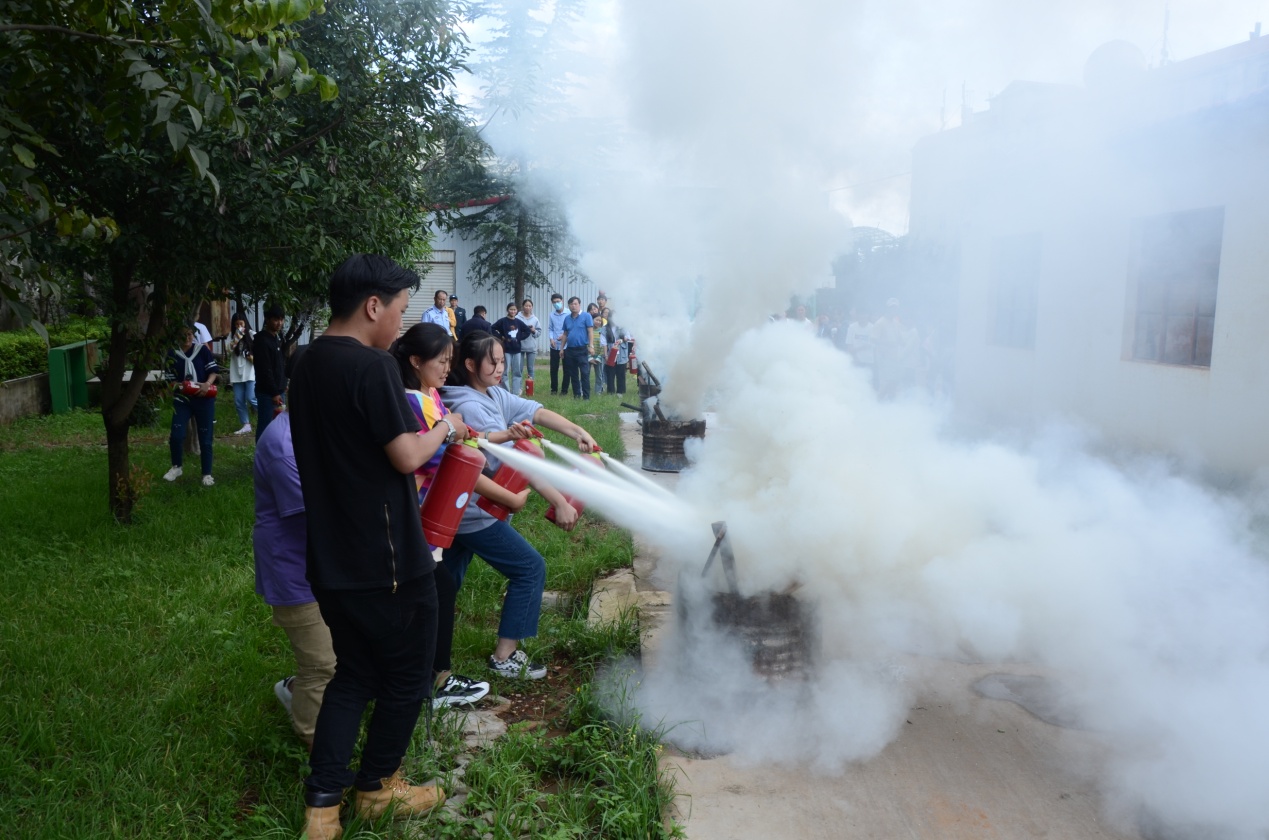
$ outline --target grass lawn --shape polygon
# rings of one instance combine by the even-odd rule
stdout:
[[[301,824],[306,756],[272,690],[273,683],[294,670],[286,639],[253,589],[251,442],[228,435],[239,426],[227,388],[219,399],[213,488],[199,485],[197,465],[175,484],[160,480],[168,465],[166,432],[171,406],[161,405],[157,427],[133,430],[132,462],[150,481],[131,527],[114,524],[107,509],[104,435],[99,414],[89,412],[25,420],[0,430],[0,763],[5,835],[27,838],[166,837],[295,837]],[[443,837],[642,838],[667,836],[660,815],[673,790],[656,772],[657,745],[637,731],[607,723],[591,698],[589,682],[598,663],[638,648],[636,623],[596,629],[585,625],[585,598],[595,577],[632,561],[630,535],[588,514],[575,532],[566,535],[542,519],[546,504],[536,495],[515,524],[548,560],[548,588],[569,593],[569,609],[545,611],[539,637],[525,644],[532,655],[558,668],[539,684],[495,684],[495,693],[518,695],[518,708],[541,708],[542,721],[517,724],[499,744],[472,757],[463,782],[471,789],[459,821],[431,817],[422,832],[386,825],[351,825],[346,837]],[[492,645],[504,580],[485,564],[475,562],[459,597],[456,670],[477,676]],[[433,721],[434,744],[425,743],[422,723],[406,763],[416,778],[450,774],[462,745],[451,714]],[[619,453],[618,396],[583,403],[541,397],[548,406],[583,423],[607,451]]]

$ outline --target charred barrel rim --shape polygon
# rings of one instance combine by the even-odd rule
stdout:
[[[767,593],[748,597],[728,592],[717,592],[712,595],[712,615],[715,625],[734,636],[744,647],[757,674],[769,680],[808,678],[811,674],[816,650],[817,633],[813,614],[809,605],[790,594]]]
[[[705,420],[677,421],[664,421],[644,416],[642,423],[642,468],[647,471],[670,472],[680,472],[689,465],[684,449],[686,438],[704,438],[706,429]]]

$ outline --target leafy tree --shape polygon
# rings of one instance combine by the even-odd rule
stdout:
[[[61,239],[49,256],[92,277],[113,327],[101,392],[109,455],[111,509],[119,520],[130,518],[133,495],[128,472],[127,419],[139,393],[144,372],[158,363],[175,330],[210,289],[258,298],[272,296],[297,308],[313,309],[332,267],[351,251],[374,250],[406,261],[425,254],[419,170],[429,158],[430,138],[458,116],[447,89],[465,48],[450,5],[442,0],[367,0],[333,4],[326,14],[293,24],[286,32],[293,66],[279,60],[276,68],[257,76],[245,73],[258,41],[229,53],[240,63],[209,57],[207,70],[231,79],[234,120],[202,121],[199,167],[172,155],[173,135],[152,116],[132,114],[122,119],[130,133],[115,135],[108,121],[83,121],[46,168],[50,194],[71,195],[89,215],[113,219],[118,236],[83,247]],[[304,74],[302,82],[278,82],[288,67],[290,80]],[[293,95],[311,89],[324,93],[322,97]],[[89,97],[107,95],[88,85]],[[73,109],[63,108],[62,118],[74,118]]]
[[[202,3],[47,0],[9,0],[0,7],[0,316],[10,310],[24,322],[33,315],[20,296],[23,285],[49,286],[54,280],[40,259],[38,235],[51,230],[61,237],[111,240],[119,234],[115,220],[82,207],[75,185],[51,186],[44,167],[62,157],[66,140],[87,129],[96,130],[112,148],[136,147],[157,136],[166,137],[172,153],[184,161],[195,179],[210,179],[208,150],[198,140],[204,125],[241,135],[246,129],[239,93],[245,84],[268,84],[276,96],[318,88],[327,99],[336,95],[332,80],[310,71],[302,55],[289,49],[290,26],[323,9],[319,1],[260,2],[251,0],[206,0]]]

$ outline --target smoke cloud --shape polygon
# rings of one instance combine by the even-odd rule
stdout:
[[[909,402],[879,403],[864,375],[837,352],[791,325],[763,324],[768,314],[824,284],[852,222],[905,232],[910,150],[919,136],[959,124],[962,104],[977,110],[1014,78],[1080,84],[1084,61],[1096,46],[1119,37],[1136,43],[1152,66],[1240,41],[1266,11],[1262,2],[1171,2],[1166,41],[1163,4],[1138,1],[1038,6],[1003,2],[798,2],[779,8],[748,1],[595,3],[577,26],[566,106],[536,122],[531,137],[504,123],[489,130],[532,157],[553,163],[538,170],[566,200],[588,273],[600,284],[666,384],[665,403],[689,417],[708,407],[717,417],[681,481],[671,528],[630,513],[618,490],[558,476],[605,513],[656,542],[694,579],[709,548],[708,522],[727,520],[745,592],[781,591],[793,585],[818,608],[826,664],[796,715],[755,717],[754,709],[790,708],[789,688],[759,685],[741,654],[707,626],[683,622],[685,668],[646,674],[636,696],[645,721],[676,727],[675,737],[759,760],[810,762],[829,770],[875,755],[894,737],[907,707],[920,657],[1029,662],[1052,673],[1075,720],[1112,746],[1103,785],[1125,814],[1143,808],[1164,824],[1217,826],[1249,836],[1269,831],[1269,711],[1269,578],[1252,503],[1210,492],[1149,459],[1114,465],[1091,455],[1082,431],[1056,427],[1023,444],[952,439],[939,413]],[[682,691],[682,673],[697,673],[712,692]]]

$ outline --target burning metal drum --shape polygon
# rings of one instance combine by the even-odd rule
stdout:
[[[751,662],[755,673],[771,681],[786,679],[806,679],[811,675],[818,637],[813,614],[808,605],[791,594],[769,593],[746,597],[728,591],[713,594],[713,621],[718,628],[733,635],[741,644]]]
[[[701,438],[705,436],[706,425],[705,420],[678,421],[650,418],[645,415],[642,422],[642,469],[646,471],[665,472],[680,472],[689,465],[685,452],[685,443],[688,438]]]

